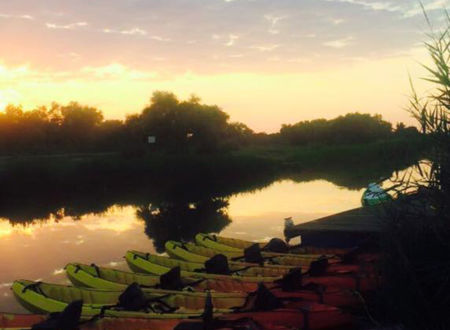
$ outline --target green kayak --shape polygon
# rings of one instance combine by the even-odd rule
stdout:
[[[387,193],[382,187],[375,183],[370,183],[367,189],[363,193],[361,201],[363,206],[373,206],[381,204],[390,201],[392,201],[392,196]]]
[[[287,273],[292,269],[296,267],[294,266],[278,265],[250,263],[243,261],[241,257],[237,256],[233,253],[221,252],[206,248],[190,243],[184,243],[173,241],[167,241],[165,244],[165,248],[168,255],[173,258],[191,262],[204,263],[218,254],[222,254],[227,257],[229,266],[231,270],[240,269],[248,267],[249,272],[251,269],[254,274],[262,274],[270,276],[279,276]]]
[[[85,287],[114,290],[122,290],[127,286],[135,282],[142,286],[145,290],[150,289],[158,289],[164,286],[160,283],[165,281],[160,279],[167,274],[158,275],[134,273],[91,265],[87,265],[76,263],[71,263],[66,266],[66,274],[74,285],[81,287]],[[166,283],[165,287],[169,286],[174,287],[178,290],[194,290],[199,292],[203,292],[207,290],[218,292],[246,292],[246,293],[255,291],[257,287],[256,283],[251,283],[243,282],[237,279],[205,279],[199,280],[198,278],[186,277],[179,277],[180,283],[175,283],[179,280],[172,277],[171,283]],[[174,270],[168,270],[173,274]]]
[[[44,314],[63,311],[69,304],[77,300],[83,300],[82,313],[83,317],[91,317],[99,314],[104,306],[112,306],[116,305],[123,290],[115,290],[117,291],[80,288],[76,287],[23,280],[18,280],[13,283],[12,290],[19,303],[31,312],[35,313]],[[203,308],[204,298],[200,298],[195,297],[191,299],[175,294],[164,295],[145,292],[146,298],[154,300],[153,312],[130,311],[114,307],[109,308],[104,311],[104,315],[110,317],[133,318],[171,319],[195,317],[201,315]],[[167,305],[174,309],[177,312],[165,312]]]
[[[212,273],[207,273],[204,268],[204,264],[201,263],[187,262],[166,257],[154,255],[147,253],[135,251],[127,251],[125,258],[130,268],[136,272],[160,275],[167,273],[171,269],[175,267],[181,267],[181,277],[189,277],[211,279],[219,279],[226,280],[239,279],[244,282],[253,282],[257,283],[262,282],[273,282],[281,277],[280,276],[274,277],[270,276],[252,275],[248,273],[244,276],[239,273],[241,272],[236,272],[230,275],[224,275]]]

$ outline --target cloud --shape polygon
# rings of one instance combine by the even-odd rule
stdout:
[[[138,27],[134,27],[134,28],[119,30],[108,28],[102,28],[101,32],[109,34],[120,34],[124,35],[141,36],[145,36],[150,39],[162,42],[166,42],[171,41],[171,39],[156,35],[154,35],[148,36],[148,31]]]
[[[18,79],[22,77],[26,76],[29,74],[29,70],[27,65],[24,65],[13,68],[8,67],[0,64],[0,83],[2,80],[11,79]]]
[[[422,8],[419,2],[408,1],[405,3],[399,3],[384,1],[373,1],[373,2],[365,0],[324,0],[330,2],[344,3],[356,5],[374,11],[378,11],[397,12],[402,14],[402,17],[408,18],[423,14]],[[422,1],[423,5],[426,11],[432,11],[441,9],[445,10],[446,7],[450,5],[450,0],[431,0],[429,1]]]
[[[340,18],[338,19],[331,19],[331,21],[334,25],[338,25],[343,23],[344,21],[345,23],[345,19]]]
[[[251,49],[255,49],[258,50],[262,52],[265,52],[272,51],[280,47],[278,44],[275,44],[271,45],[261,45],[258,46],[256,45],[248,47]]]
[[[164,42],[168,42],[172,40],[169,38],[162,37],[160,36],[154,35],[149,37],[149,38],[153,40]]]
[[[427,12],[440,9],[443,10],[449,5],[449,1],[447,0],[436,0],[429,3],[424,4],[424,8]],[[414,7],[408,10],[404,13],[404,17],[412,17],[418,15],[422,15],[423,11],[422,7],[418,4],[417,3]]]
[[[373,10],[376,11],[386,11],[393,12],[400,11],[401,7],[397,5],[392,5],[391,2],[383,2],[377,1],[373,2],[362,0],[326,0],[324,1],[331,2],[346,3],[361,6],[367,9]]]
[[[13,15],[0,13],[0,18],[6,18],[4,19],[12,18],[21,19],[30,20],[34,20],[34,17],[28,14],[17,15]]]
[[[228,40],[225,44],[225,46],[230,47],[234,45],[236,40],[240,39],[238,35],[230,34],[229,33]]]
[[[119,63],[112,63],[104,66],[97,66],[95,67],[91,66],[87,66],[81,69],[81,73],[84,75],[89,75],[98,79],[111,79],[134,80],[139,80],[152,79],[157,77],[159,75],[155,72],[142,71],[131,69],[124,65]]]
[[[292,58],[287,60],[287,62],[292,63],[308,63],[312,61],[311,58],[305,58],[299,57],[297,58]]]
[[[340,39],[324,42],[323,45],[329,47],[339,49],[343,48],[349,45],[353,39],[352,37],[348,37]]]
[[[89,23],[82,21],[84,22],[78,22],[64,25],[60,25],[52,23],[45,23],[46,27],[50,29],[62,29],[71,30],[82,27],[86,27],[88,24]]]
[[[130,35],[147,35],[147,31],[144,30],[136,27],[131,29],[125,30],[121,30],[120,32],[121,34]]]
[[[280,16],[268,15],[264,15],[264,17],[268,22],[269,20],[270,26],[268,32],[273,35],[275,34],[279,34],[281,32],[277,29],[276,28],[276,24],[277,26],[278,22],[287,18],[287,16]]]

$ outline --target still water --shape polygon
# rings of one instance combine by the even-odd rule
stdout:
[[[65,279],[64,266],[69,262],[92,263],[122,269],[128,269],[122,258],[127,248],[151,252],[162,252],[165,239],[188,238],[200,231],[217,232],[227,236],[253,240],[264,240],[274,237],[282,237],[283,227],[283,218],[291,216],[297,224],[359,206],[363,189],[351,189],[343,188],[324,180],[317,180],[306,182],[295,182],[291,180],[281,180],[273,183],[257,191],[238,193],[230,196],[226,199],[217,199],[203,200],[196,203],[165,203],[159,205],[131,206],[111,206],[105,212],[84,214],[76,217],[64,215],[64,210],[45,219],[35,219],[25,224],[12,222],[8,219],[0,219],[0,264],[2,268],[0,275],[0,312],[26,312],[16,302],[10,290],[10,286],[13,281],[20,278],[58,283],[70,283]]]

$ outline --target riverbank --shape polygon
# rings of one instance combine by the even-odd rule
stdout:
[[[257,147],[253,146],[222,154],[165,154],[154,152],[132,157],[117,153],[89,154],[27,155],[0,158],[0,202],[1,216],[16,222],[28,222],[38,218],[46,218],[62,209],[68,214],[78,216],[89,213],[103,212],[113,205],[146,205],[150,203],[192,203],[203,200],[226,199],[233,194],[261,189],[279,180],[289,179],[295,182],[326,180],[340,187],[356,190],[366,187],[369,182],[378,180],[382,177],[390,177],[394,171],[401,170],[408,167],[424,157],[427,149],[409,141],[390,142],[353,146],[304,147],[300,148],[285,146]]]
[[[55,191],[75,190],[86,191],[122,187],[122,190],[144,185],[157,184],[171,190],[174,186],[199,187],[206,193],[224,195],[238,191],[255,189],[280,178],[289,178],[295,181],[309,181],[320,177],[341,186],[353,189],[360,189],[365,187],[369,181],[391,176],[393,171],[405,168],[426,157],[427,143],[423,140],[389,140],[389,141],[355,145],[294,147],[285,145],[251,146],[228,152],[205,154],[191,154],[185,153],[173,154],[151,151],[133,157],[119,153],[34,155],[24,155],[0,158],[0,180],[2,184],[1,195],[23,194],[36,189],[40,191],[48,189]]]
[[[252,145],[229,151],[213,153],[166,153],[155,150],[149,150],[133,155],[115,152],[39,154],[33,155],[28,154],[0,156],[0,174],[31,171],[38,170],[55,175],[95,168],[114,172],[127,171],[165,174],[191,172],[200,169],[202,173],[207,168],[217,173],[231,169],[235,170],[247,168],[253,172],[257,168],[267,170],[271,169],[282,170],[304,170],[313,167],[333,166],[333,163],[345,163],[361,167],[372,166],[368,161],[378,160],[382,161],[386,160],[402,162],[423,157],[427,147],[427,142],[421,138],[412,139],[394,139],[363,144],[343,145],[326,145],[294,146],[283,144],[259,145]]]

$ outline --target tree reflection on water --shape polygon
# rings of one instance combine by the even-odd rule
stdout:
[[[207,198],[195,202],[179,201],[162,202],[157,205],[153,203],[147,207],[139,207],[137,211],[137,216],[145,222],[145,232],[154,242],[155,249],[159,252],[164,252],[164,245],[167,240],[182,240],[187,241],[192,240],[198,232],[219,232],[231,222],[226,210],[228,203],[227,199],[223,198]]]

